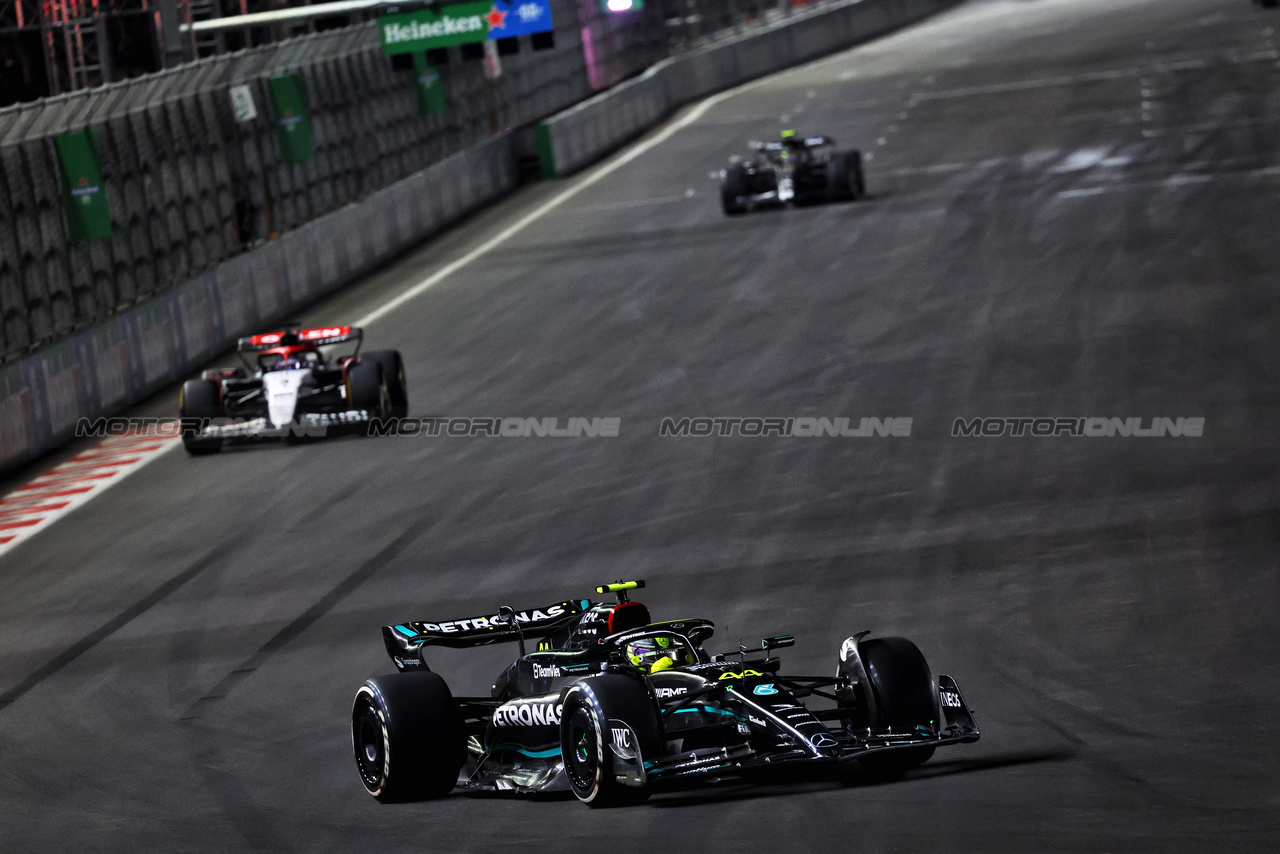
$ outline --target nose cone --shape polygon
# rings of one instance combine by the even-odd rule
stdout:
[[[284,370],[264,374],[264,390],[267,396],[268,414],[273,426],[280,428],[285,427],[293,421],[295,416],[299,391],[304,381],[310,377],[310,370]]]

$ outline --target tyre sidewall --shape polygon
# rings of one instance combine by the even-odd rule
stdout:
[[[403,359],[399,351],[393,350],[371,352],[365,355],[362,360],[370,360],[378,362],[382,366],[383,378],[386,383],[391,406],[391,414],[396,417],[405,417],[407,413],[407,382]]]
[[[659,755],[662,744],[661,727],[657,711],[644,684],[638,678],[617,674],[608,674],[596,677],[574,687],[565,695],[561,728],[562,758],[567,770],[572,760],[570,735],[573,722],[579,711],[584,710],[590,720],[595,742],[596,764],[594,779],[589,787],[579,786],[571,774],[566,773],[575,796],[583,802],[596,807],[618,806],[637,803],[645,799],[648,794],[645,790],[620,784],[615,777],[614,758],[609,739],[610,720],[618,720],[630,727],[637,739],[641,757]]]
[[[348,397],[347,404],[350,409],[369,411],[373,417],[381,417],[389,414],[384,411],[383,391],[386,385],[382,366],[378,361],[362,359],[346,368],[346,381]]]
[[[740,199],[746,196],[748,191],[746,169],[742,163],[734,163],[727,168],[721,183],[721,192],[722,208],[727,215],[736,215],[746,212],[746,204]]]
[[[203,425],[207,419],[214,419],[224,416],[224,409],[220,383],[215,380],[201,378],[186,381],[180,391],[179,414],[181,420],[199,419]],[[184,448],[193,455],[216,453],[222,446],[222,438],[199,438],[187,435],[185,430],[182,437]]]
[[[847,201],[856,199],[859,195],[857,175],[858,163],[860,156],[857,151],[841,151],[831,155],[828,166],[829,196],[833,201]]]
[[[461,713],[444,680],[430,671],[392,674],[368,680],[357,692],[352,709],[352,747],[359,768],[361,764],[360,722],[365,708],[371,708],[378,720],[381,737],[381,773],[375,782],[361,777],[366,790],[381,802],[396,802],[442,796],[453,788],[465,757],[465,733]]]
[[[915,644],[905,638],[888,637],[871,639],[861,642],[860,651],[876,701],[876,720],[871,724],[878,727],[911,728],[940,721],[940,709],[935,681],[926,660]]]
[[[910,640],[898,637],[867,639],[858,646],[874,696],[876,714],[871,726],[911,732],[922,725],[936,732],[941,722],[941,708],[935,679],[922,653]],[[927,746],[874,753],[859,760],[864,766],[882,775],[896,777],[928,760],[934,754],[935,746]]]

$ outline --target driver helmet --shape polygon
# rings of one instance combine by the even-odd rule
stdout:
[[[657,635],[638,639],[627,644],[625,649],[628,659],[632,665],[646,669],[652,674],[669,669],[679,664],[688,664],[689,655],[683,644],[675,636],[665,635]]]

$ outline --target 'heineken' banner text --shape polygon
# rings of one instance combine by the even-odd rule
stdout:
[[[421,52],[425,50],[549,31],[553,29],[549,0],[487,0],[483,2],[465,3],[442,7],[439,11],[423,10],[379,17],[379,31],[384,55]]]

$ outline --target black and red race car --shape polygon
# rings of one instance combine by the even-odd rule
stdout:
[[[367,791],[382,802],[440,796],[453,790],[524,793],[567,791],[591,806],[634,804],[655,791],[710,783],[764,779],[786,767],[838,769],[853,762],[882,775],[898,776],[928,760],[937,747],[979,740],[979,731],[954,679],[932,673],[919,649],[907,639],[856,634],[842,641],[832,676],[786,675],[772,651],[795,643],[791,636],[776,636],[714,656],[703,648],[715,629],[708,619],[654,622],[646,606],[628,599],[628,591],[645,586],[640,580],[600,586],[596,592],[616,594],[617,601],[600,603],[578,598],[520,612],[505,606],[486,615],[456,620],[416,621],[382,628],[384,644],[399,672],[369,680],[357,690],[351,715],[353,747],[360,778]],[[465,648],[504,642],[517,642],[520,655],[497,678],[488,697],[454,697],[442,677],[430,670],[425,653],[431,645]]]
[[[374,418],[403,417],[407,412],[407,392],[403,359],[397,350],[360,353],[362,330],[348,326],[305,328],[291,324],[287,328],[240,339],[237,349],[244,367],[205,371],[200,378],[187,381],[181,390],[180,409],[184,447],[191,454],[217,453],[225,441],[317,437],[342,430],[359,430]],[[354,343],[354,351],[338,356],[337,348]],[[254,354],[252,363],[245,355]]]

